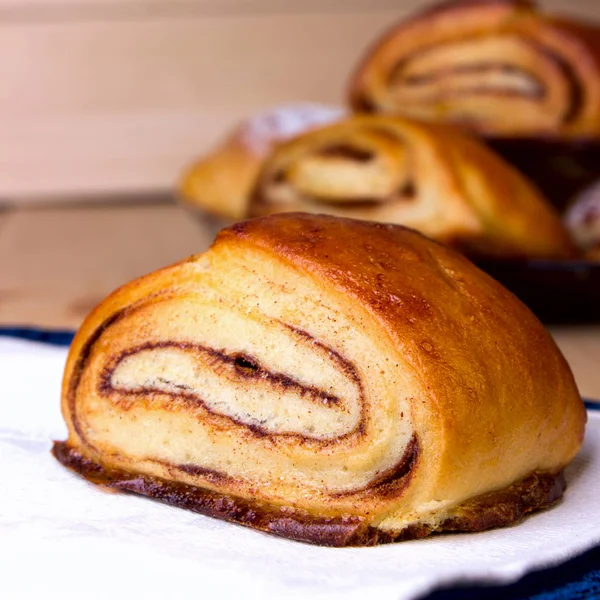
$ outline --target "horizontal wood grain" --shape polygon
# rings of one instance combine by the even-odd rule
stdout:
[[[380,9],[393,9],[405,4],[415,10],[425,4],[417,0],[306,0],[299,1],[285,0],[0,0],[0,8],[6,18],[18,19],[24,16],[29,20],[53,20],[85,18],[90,15],[99,16],[108,16],[117,15],[121,16],[134,15],[149,17],[186,13],[190,15],[201,14],[233,14],[240,15],[270,13],[291,13],[336,11],[337,12]]]
[[[253,112],[282,102],[303,101],[343,103],[349,74],[366,47],[398,18],[430,3],[416,0],[309,0],[298,2],[283,0],[0,0],[0,72],[2,76],[0,107],[0,203],[52,200],[58,195],[66,199],[108,193],[137,193],[173,190],[182,169],[240,119]],[[545,7],[600,20],[599,0],[546,0]]]
[[[127,22],[93,22],[76,24],[19,24],[4,30],[0,36],[0,72],[5,73],[0,105],[0,199],[99,191],[124,191],[171,188],[181,169],[237,120],[257,110],[283,102],[303,100],[332,103],[343,101],[347,77],[356,59],[375,32],[391,21],[401,11],[375,11],[365,14],[346,13],[335,15],[306,14],[293,16],[181,18]]]
[[[405,0],[304,0],[300,1],[296,0],[0,0],[0,8],[5,19],[51,20],[74,19],[108,16],[136,16],[151,17],[172,14],[232,14],[289,13],[343,11],[408,8],[415,11],[441,1]],[[579,16],[592,16],[600,14],[597,0],[541,0],[536,4],[544,10],[573,14]]]
[[[168,204],[153,204],[144,206],[104,206],[15,210],[6,214],[4,222],[0,221],[0,255],[3,259],[0,268],[0,325],[37,326],[52,328],[75,328],[99,301],[117,287],[134,278],[206,249],[215,235],[215,227],[194,218],[181,208]]]

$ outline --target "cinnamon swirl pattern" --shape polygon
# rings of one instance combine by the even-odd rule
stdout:
[[[97,483],[151,496],[166,502],[298,540],[334,546],[371,544],[423,536],[439,530],[480,530],[517,521],[527,512],[553,503],[565,489],[561,473],[580,447],[586,415],[569,368],[546,330],[516,298],[458,254],[402,227],[303,214],[274,216],[241,223],[222,231],[209,251],[128,284],[108,297],[86,320],[72,344],[64,378],[62,408],[69,430],[68,441],[55,443],[54,454],[61,462]]]
[[[533,2],[525,0],[463,0],[444,3],[399,24],[374,46],[356,72],[351,88],[351,105],[359,111],[397,113],[430,120],[460,123],[485,135],[527,137],[533,135],[561,137],[598,137],[600,133],[600,28],[538,12]]]
[[[213,215],[227,219],[240,219],[246,217],[249,194],[259,170],[265,157],[278,143],[287,140],[300,133],[311,130],[343,118],[347,111],[340,107],[308,103],[297,103],[279,106],[253,116],[243,122],[210,152],[188,168],[184,174],[179,186],[181,199],[187,204],[199,208]]]
[[[340,122],[302,135],[276,148],[266,160],[251,197],[249,212],[255,216],[287,211],[303,211],[406,225],[471,254],[481,256],[565,258],[574,254],[573,245],[556,212],[525,178],[476,140],[452,128],[398,117],[357,115]]]

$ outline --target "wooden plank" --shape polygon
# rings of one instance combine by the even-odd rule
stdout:
[[[5,19],[49,20],[95,18],[106,16],[123,15],[151,17],[185,13],[189,15],[200,14],[253,14],[270,12],[287,13],[346,11],[384,9],[394,9],[404,5],[414,10],[420,9],[439,2],[439,0],[428,2],[417,0],[304,0],[300,2],[292,2],[288,0],[0,0],[0,8]],[[598,16],[600,12],[597,0],[571,0],[567,3],[563,0],[542,0],[538,5],[545,11],[582,16]]]
[[[111,291],[127,281],[205,249],[212,240],[217,226],[196,218],[183,209],[169,204],[143,206],[104,206],[22,210],[13,211],[0,230],[0,323],[4,325],[35,326],[54,328],[76,328],[88,312]]]
[[[0,9],[4,10],[3,15],[14,20],[24,17],[30,20],[58,20],[66,18],[79,19],[92,15],[101,17],[107,15],[137,15],[149,18],[171,14],[180,14],[184,12],[189,15],[206,14],[232,14],[241,15],[269,13],[281,13],[326,12],[330,11],[343,12],[360,10],[393,9],[401,5],[408,5],[415,9],[423,5],[417,0],[304,0],[300,2],[290,2],[290,0],[0,0]],[[579,2],[588,2],[591,0],[579,0]]]
[[[118,192],[140,192],[172,189],[182,169],[244,115],[279,103],[306,100],[329,103],[343,103],[349,73],[368,44],[393,22],[424,4],[416,0],[393,2],[389,0],[308,0],[304,3],[291,3],[286,0],[199,0],[97,0],[90,2],[82,0],[0,0],[0,71],[3,75],[0,107],[0,200],[12,201]],[[600,18],[600,1],[575,0],[567,6],[570,12]],[[555,9],[562,3],[549,0],[544,5]]]
[[[8,222],[9,215],[10,215],[12,211],[9,208],[0,206],[0,235],[4,224]]]
[[[584,325],[582,326],[554,327],[550,330],[573,370],[579,388],[582,395],[590,399],[594,399],[600,402],[600,325]]]
[[[140,191],[148,189],[170,189],[181,170],[238,119],[257,110],[283,102],[303,100],[332,103],[342,102],[349,71],[373,36],[403,12],[399,9],[358,13],[282,15],[277,16],[181,18],[75,23],[18,23],[3,29],[0,39],[0,72],[4,73],[0,105],[0,199],[97,191]]]

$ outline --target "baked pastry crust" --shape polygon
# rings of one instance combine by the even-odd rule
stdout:
[[[600,261],[600,181],[597,182],[585,190],[574,201],[569,207],[565,215],[565,222],[573,238],[584,251],[587,258]]]
[[[443,3],[399,23],[375,43],[356,71],[350,87],[350,102],[355,110],[371,112],[391,112],[429,120],[458,123],[486,135],[515,137],[598,138],[600,134],[600,27],[537,11],[535,4],[526,0],[463,0]]]
[[[356,115],[339,122],[301,135],[277,147],[265,161],[252,194],[249,211],[252,216],[301,211],[400,224],[417,229],[432,238],[474,255],[483,256],[565,258],[575,255],[575,249],[557,213],[531,184],[516,170],[471,136],[451,127],[397,117]]]
[[[414,537],[445,530],[479,530],[516,521],[527,512],[553,503],[563,492],[561,473],[582,445],[586,413],[566,361],[543,326],[515,297],[461,256],[403,227],[297,213],[256,219],[223,230],[209,251],[130,283],[112,294],[93,311],[73,340],[64,376],[62,406],[69,433],[68,441],[54,444],[57,459],[97,483],[146,495],[283,536],[327,545],[363,545]]]
[[[238,220],[247,217],[247,206],[251,190],[264,159],[277,144],[301,133],[341,119],[346,113],[345,108],[309,103],[297,103],[286,105],[282,105],[254,115],[241,123],[221,141],[209,153],[198,160],[185,171],[179,185],[180,197],[185,203],[222,218]]]
[[[561,499],[566,487],[563,474],[535,473],[503,490],[487,493],[458,505],[442,522],[410,525],[399,531],[386,531],[376,528],[360,517],[319,517],[302,510],[279,507],[212,491],[199,487],[116,469],[108,469],[86,458],[63,442],[55,442],[52,452],[63,465],[81,475],[94,484],[120,491],[144,495],[161,501],[167,504],[298,541],[331,547],[370,546],[426,537],[433,533],[456,532],[477,532],[517,523],[530,512],[549,507]]]

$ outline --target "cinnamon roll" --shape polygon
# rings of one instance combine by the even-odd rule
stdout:
[[[574,21],[551,16],[536,10],[534,4],[526,0],[462,0],[442,4],[399,24],[376,44],[356,72],[351,88],[351,103],[356,110],[398,113],[437,121],[465,123],[468,127],[487,134],[510,136],[537,135],[600,136],[600,30]]]
[[[356,115],[341,122],[306,133],[276,148],[266,160],[253,190],[248,212],[254,216],[286,211],[302,211],[401,224],[417,229],[433,238],[478,256],[565,258],[573,254],[573,245],[557,214],[525,178],[476,140],[452,128],[397,117]]]
[[[420,537],[439,531],[477,531],[518,521],[528,512],[554,503],[564,492],[563,470],[581,446],[586,413],[567,363],[543,326],[516,298],[462,256],[403,227],[297,213],[256,219],[224,229],[207,252],[127,284],[103,301],[85,321],[72,343],[64,377],[62,407],[69,433],[68,441],[55,443],[54,453],[58,460],[96,483],[157,498],[165,502],[297,540],[331,546],[364,545]]]
[[[400,23],[375,44],[355,73],[351,86],[351,104],[356,110],[400,114],[434,121],[455,123],[485,136],[493,147],[537,183],[551,200],[562,207],[579,190],[598,177],[600,153],[600,26],[541,12],[528,0],[461,0],[441,4]]]
[[[587,258],[600,261],[600,181],[583,192],[580,197],[576,199],[568,209],[565,215],[565,222],[574,239],[584,251]]]
[[[249,194],[259,170],[265,157],[276,144],[302,132],[307,131],[342,118],[346,113],[344,108],[310,103],[298,103],[279,106],[253,116],[242,123],[209,153],[196,162],[185,172],[179,185],[181,199],[189,205],[200,208],[210,214],[227,219],[240,219],[246,217]]]

